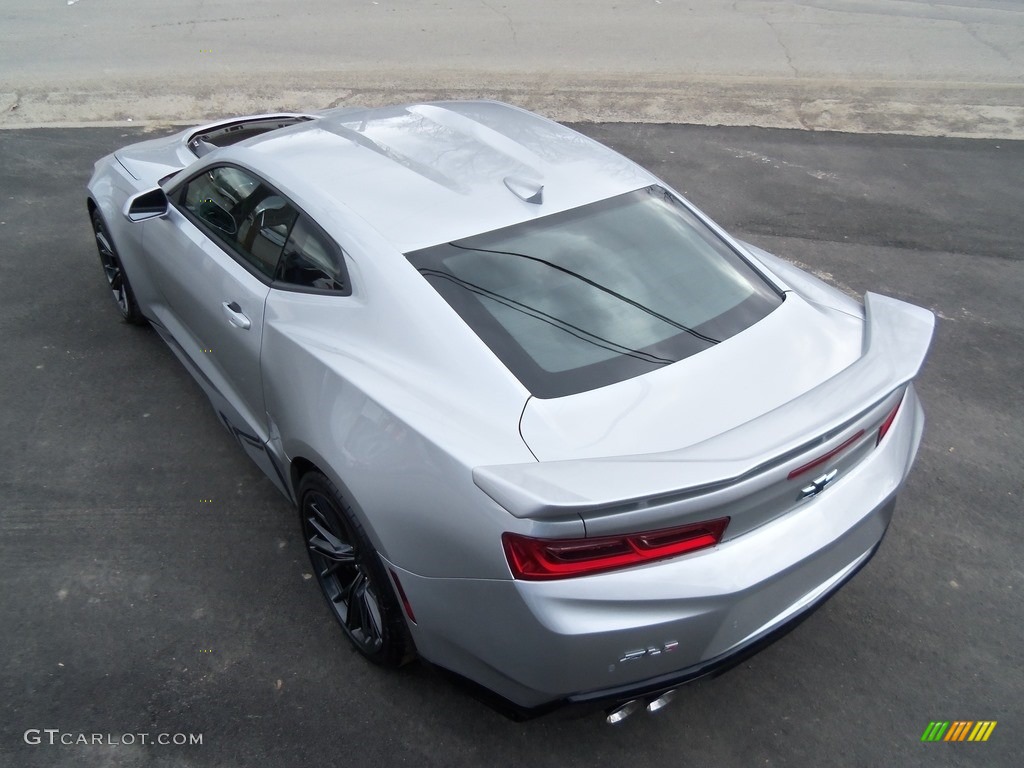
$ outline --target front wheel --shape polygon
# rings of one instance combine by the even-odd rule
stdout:
[[[127,277],[112,240],[98,211],[94,210],[91,214],[91,220],[98,252],[105,275],[115,303],[124,321],[131,324],[140,325],[146,322],[139,309]]]
[[[299,505],[304,537],[314,572],[333,614],[356,649],[369,660],[382,666],[397,667],[414,657],[413,645],[387,573],[361,525],[330,480],[318,472],[309,472],[299,485]]]

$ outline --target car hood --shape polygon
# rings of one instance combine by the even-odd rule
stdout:
[[[191,153],[185,143],[188,134],[196,129],[191,128],[170,136],[132,144],[116,151],[114,156],[137,180],[154,185],[163,177],[180,170],[196,160],[195,155]]]
[[[521,436],[540,462],[657,453],[688,447],[750,421],[792,401],[854,363],[862,354],[864,321],[859,317],[809,302],[791,291],[780,306],[763,320],[710,349],[649,374],[576,395],[546,400],[532,397],[521,414]]]

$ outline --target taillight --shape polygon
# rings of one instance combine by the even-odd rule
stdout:
[[[724,518],[672,528],[619,536],[573,539],[538,539],[511,533],[503,533],[502,540],[508,563],[515,578],[527,580],[559,579],[592,574],[667,558],[714,546],[719,542],[731,518]]]
[[[876,442],[876,446],[879,444],[891,427],[902,403],[902,396],[900,400],[884,420],[878,431]]]
[[[788,479],[793,479],[796,477],[820,466],[844,451],[858,441],[864,434],[863,428],[843,443],[825,454],[791,471],[788,475]]]

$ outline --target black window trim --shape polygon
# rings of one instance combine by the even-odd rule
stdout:
[[[661,182],[638,188],[647,189],[656,188],[665,193],[677,204],[684,208],[702,224],[706,230],[712,234],[750,269],[784,302],[787,297],[788,291],[782,287],[777,277],[767,269],[765,265],[752,261],[752,255],[748,254],[743,244],[709,217],[697,208],[688,200]]]
[[[308,214],[288,196],[283,194],[260,174],[252,169],[234,162],[220,161],[206,166],[200,170],[170,187],[166,192],[168,199],[175,208],[179,212],[222,250],[251,274],[272,289],[314,295],[349,296],[353,293],[347,265],[347,251],[333,239],[313,217]],[[237,246],[219,235],[208,225],[188,210],[180,198],[190,183],[204,174],[221,167],[231,167],[250,175],[273,194],[280,197],[298,213],[289,230],[288,238],[301,217],[320,235],[323,242],[337,259],[341,267],[341,276],[344,280],[345,290],[337,290],[298,285],[269,277],[254,265]],[[280,264],[280,255],[275,273]]]

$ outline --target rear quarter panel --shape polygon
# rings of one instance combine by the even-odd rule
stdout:
[[[518,521],[474,485],[471,468],[500,458],[518,463],[535,461],[518,434],[518,422],[528,394],[401,255],[381,248],[352,255],[352,238],[341,243],[350,256],[348,266],[353,288],[350,296],[317,295],[273,289],[266,304],[262,358],[265,397],[273,435],[279,435],[280,451],[289,462],[299,458],[312,462],[343,489],[381,554],[405,569],[426,576],[511,578],[499,540],[502,530],[533,530],[534,522]],[[563,535],[583,535],[582,522],[577,518]]]

